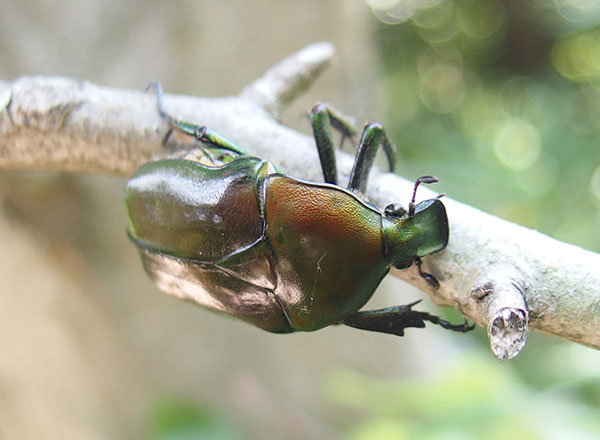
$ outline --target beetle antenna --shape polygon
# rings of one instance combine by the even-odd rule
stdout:
[[[408,216],[410,217],[414,215],[415,207],[416,193],[418,188],[421,183],[428,184],[439,182],[438,181],[437,177],[429,175],[425,175],[427,176],[422,176],[416,179],[412,195],[411,201],[409,204]]]

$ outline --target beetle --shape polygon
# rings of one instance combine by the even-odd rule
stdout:
[[[456,325],[424,312],[413,310],[414,303],[377,310],[361,311],[391,267],[406,269],[416,262],[420,274],[433,288],[440,287],[435,277],[421,270],[421,258],[445,248],[449,234],[447,214],[440,197],[415,203],[418,184],[437,182],[432,175],[417,179],[408,211],[394,203],[381,210],[363,199],[367,181],[378,148],[383,148],[392,169],[395,161],[395,149],[379,123],[367,124],[363,129],[347,190],[338,185],[332,127],[340,131],[343,139],[356,133],[349,119],[325,104],[316,105],[309,113],[325,183],[301,180],[280,172],[269,161],[249,155],[239,146],[207,127],[175,119],[164,110],[160,84],[154,83],[158,112],[170,129],[199,140],[198,150],[190,157],[161,159],[143,164],[127,182],[124,197],[129,219],[128,236],[138,248],[144,268],[160,290],[194,302],[208,309],[233,316],[270,332],[281,333],[316,330],[334,324],[343,324],[360,329],[402,335],[406,327],[424,327],[426,320],[451,330],[464,332],[473,328],[466,323]]]

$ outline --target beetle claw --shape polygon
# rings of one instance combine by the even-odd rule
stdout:
[[[453,324],[445,320],[443,320],[437,317],[433,317],[437,319],[437,321],[427,319],[431,322],[441,326],[445,329],[463,333],[465,333],[476,328],[474,323],[469,324],[468,320],[466,318],[462,324]]]
[[[415,258],[415,263],[418,269],[419,273],[419,274],[431,287],[435,289],[439,289],[440,285],[439,281],[431,274],[422,270],[422,261],[420,257]]]
[[[468,320],[465,319],[463,323],[459,324],[453,324],[446,320],[442,319],[436,315],[432,315],[426,312],[423,312],[410,310],[410,312],[417,315],[422,322],[427,321],[440,326],[445,329],[463,333],[467,332],[476,328],[474,323],[469,324]],[[406,306],[410,307],[416,303],[412,303]]]
[[[412,309],[412,307],[422,302],[422,299],[417,299],[419,300],[416,300],[411,303],[405,305],[404,307],[409,308],[407,309]]]

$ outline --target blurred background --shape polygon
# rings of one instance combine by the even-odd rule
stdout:
[[[518,358],[500,364],[490,355],[483,328],[466,335],[450,334],[438,327],[408,330],[404,339],[339,327],[308,334],[272,335],[228,318],[220,317],[158,292],[144,274],[134,247],[126,239],[122,194],[125,178],[5,172],[0,175],[0,278],[0,439],[415,439],[594,439],[600,437],[600,352],[533,333]],[[598,253],[600,245],[600,0],[393,0],[219,1],[3,0],[0,15],[0,79],[12,80],[22,75],[61,75],[116,87],[143,89],[150,80],[161,79],[166,92],[205,96],[233,95],[279,60],[314,41],[329,40],[337,47],[336,64],[282,116],[284,123],[310,134],[304,112],[317,100],[327,101],[361,121],[382,121],[400,150],[398,172],[409,179],[429,173],[440,177],[439,191],[486,211]],[[422,295],[398,280],[386,279],[370,306],[404,304]],[[456,311],[435,309],[426,299],[421,307],[459,321]]]

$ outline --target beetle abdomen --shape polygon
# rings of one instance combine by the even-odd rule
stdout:
[[[196,303],[208,309],[233,316],[268,331],[278,333],[288,333],[293,331],[287,319],[279,302],[271,290],[252,283],[240,278],[234,273],[211,263],[203,263],[169,256],[147,250],[140,250],[143,264],[146,271],[151,277],[158,288],[170,294]]]
[[[129,216],[129,234],[140,247],[177,257],[190,258],[206,261],[214,261],[250,244],[261,237],[264,226],[264,222],[260,215],[257,200],[257,181],[260,174],[265,173],[265,162],[257,158],[245,157],[219,167],[209,167],[196,162],[178,159],[170,159],[147,163],[136,172],[128,183],[125,193],[125,199]]]

